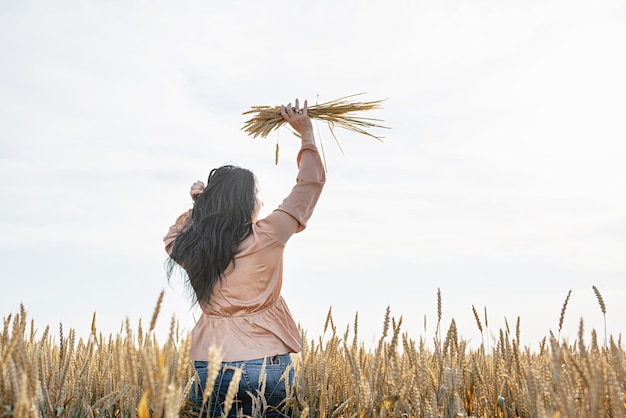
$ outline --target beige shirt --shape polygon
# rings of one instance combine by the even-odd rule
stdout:
[[[290,194],[274,212],[253,224],[252,232],[241,244],[235,256],[235,268],[228,272],[221,282],[216,285],[211,296],[211,307],[201,303],[202,314],[192,331],[191,360],[207,361],[210,346],[219,347],[223,361],[241,361],[300,351],[302,342],[300,334],[289,310],[281,295],[284,247],[290,237],[304,229],[313,211],[325,182],[325,173],[315,145],[304,145],[297,156],[299,171],[295,185]],[[180,216],[164,239],[168,254],[177,235],[187,224],[189,216],[189,211]]]

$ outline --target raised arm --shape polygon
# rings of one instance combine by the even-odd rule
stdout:
[[[295,233],[304,230],[312,214],[325,183],[325,173],[315,143],[312,126],[308,113],[307,102],[304,102],[304,106],[301,110],[297,99],[294,108],[290,104],[281,107],[281,115],[298,133],[301,138],[301,148],[297,156],[298,172],[296,183],[291,192],[274,212],[259,223],[261,227],[265,226],[272,231],[279,242],[285,243]]]
[[[177,219],[174,225],[171,226],[167,234],[163,239],[165,245],[165,249],[168,254],[171,254],[171,250],[175,239],[188,225],[191,219],[191,210],[189,210],[180,215]],[[190,191],[190,195],[193,202],[203,192],[205,188],[205,184],[201,181],[197,181],[192,184]]]
[[[178,217],[174,225],[170,226],[169,231],[163,239],[165,246],[165,251],[170,255],[175,240],[178,235],[183,231],[188,224],[190,220],[191,216],[191,209],[190,211],[185,212]]]

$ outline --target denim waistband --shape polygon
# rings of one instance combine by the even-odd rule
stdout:
[[[229,365],[239,367],[244,364],[255,364],[262,365],[264,361],[268,364],[290,364],[292,361],[290,352],[285,354],[282,354],[263,358],[246,360],[242,361],[238,361],[222,362],[221,365]],[[204,366],[209,363],[206,361],[194,361],[194,366]]]
[[[289,364],[291,361],[291,355],[288,353],[280,355],[270,356],[263,358],[244,361],[249,364],[257,364],[261,365],[264,361],[268,364]]]

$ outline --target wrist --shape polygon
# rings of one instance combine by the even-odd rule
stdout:
[[[313,131],[311,130],[307,131],[306,131],[301,134],[301,138],[303,143],[310,143],[314,142],[314,138]]]

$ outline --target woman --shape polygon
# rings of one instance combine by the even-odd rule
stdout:
[[[305,228],[325,182],[325,175],[315,143],[306,100],[301,110],[297,98],[293,109],[291,104],[280,108],[281,115],[301,137],[301,148],[297,156],[299,171],[296,183],[291,192],[277,209],[263,219],[256,219],[260,207],[254,175],[248,170],[232,166],[224,166],[211,171],[206,186],[201,182],[195,182],[190,191],[194,204],[193,209],[180,216],[164,239],[166,251],[170,254],[168,278],[177,265],[185,269],[195,300],[203,311],[192,332],[190,355],[200,379],[200,390],[192,394],[192,401],[200,405],[207,376],[207,361],[210,347],[218,347],[222,357],[221,370],[216,380],[208,416],[220,416],[227,389],[234,373],[233,367],[242,369],[238,393],[229,416],[237,416],[238,412],[250,416],[252,412],[252,400],[249,394],[258,395],[261,387],[260,382],[265,380],[264,397],[269,407],[265,412],[267,417],[280,416],[278,408],[286,395],[285,384],[291,385],[294,376],[290,354],[301,351],[301,336],[286,304],[280,294],[282,283],[283,250],[290,237]],[[289,367],[288,382],[280,378]],[[263,366],[267,375],[259,376]]]

